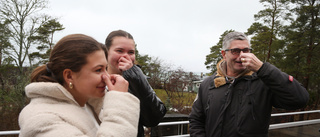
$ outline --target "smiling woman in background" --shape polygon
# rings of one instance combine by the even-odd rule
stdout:
[[[141,70],[137,65],[134,65],[135,59],[135,51],[136,45],[131,34],[125,31],[121,30],[117,30],[110,33],[107,37],[105,43],[107,48],[108,74],[118,74],[123,76],[129,83],[129,92],[138,97],[141,103],[140,106],[141,110],[140,113],[140,117],[138,129],[138,137],[144,136],[143,126],[150,127],[157,126],[162,119],[166,113],[166,109],[164,105],[160,99],[156,95],[154,91],[149,84],[145,76]]]
[[[19,124],[21,129],[20,136],[27,137],[42,136],[46,137],[69,136],[86,136],[90,137],[97,136],[110,136],[123,137],[136,136],[139,117],[140,105],[137,98],[128,92],[128,83],[121,75],[111,75],[107,74],[107,63],[105,50],[105,46],[94,39],[88,36],[81,34],[72,34],[61,39],[53,48],[48,63],[38,67],[31,73],[31,84],[27,85],[25,89],[26,94],[32,101],[25,107],[20,114],[19,119]],[[108,86],[109,91],[107,93],[104,87]]]

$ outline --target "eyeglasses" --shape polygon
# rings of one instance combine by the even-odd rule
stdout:
[[[239,55],[241,51],[244,53],[251,53],[252,51],[252,49],[250,48],[238,49],[240,48],[234,48],[232,49],[227,49],[224,51],[232,51],[230,52],[234,55]]]

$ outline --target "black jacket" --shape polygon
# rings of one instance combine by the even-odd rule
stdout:
[[[143,126],[149,127],[153,127],[158,125],[166,113],[166,108],[162,102],[156,95],[154,91],[150,85],[149,84],[145,76],[141,70],[140,68],[135,65],[133,67],[123,72],[123,76],[129,83],[129,92],[139,98],[140,102],[140,116],[138,130],[138,137],[144,136],[144,131]]]
[[[189,117],[190,125],[190,135],[198,137],[245,137],[267,137],[268,135],[269,123],[271,115],[272,106],[279,108],[290,109],[292,110],[304,107],[308,101],[309,95],[305,88],[301,86],[301,84],[290,76],[282,72],[274,66],[265,62],[258,72],[250,75],[247,75],[237,78],[232,84],[227,82],[216,88],[214,80],[220,76],[213,75],[203,81],[200,87],[197,98],[193,104],[192,111]]]

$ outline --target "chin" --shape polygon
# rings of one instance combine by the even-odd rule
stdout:
[[[100,98],[104,97],[105,93],[101,94],[100,94],[96,96],[96,98]]]
[[[246,70],[246,67],[243,67],[235,69],[236,71],[240,73]]]
[[[242,71],[246,69],[246,67],[245,67],[241,65],[242,66],[238,66],[234,68],[234,69],[238,71]]]
[[[98,97],[100,98],[104,97],[104,95],[106,94],[103,94]]]
[[[105,94],[106,90],[103,90],[100,95],[101,95],[102,98]]]

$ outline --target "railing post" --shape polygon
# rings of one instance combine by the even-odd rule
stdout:
[[[183,133],[183,126],[185,126],[181,124],[181,126],[180,124],[181,128],[180,135],[184,134]]]

